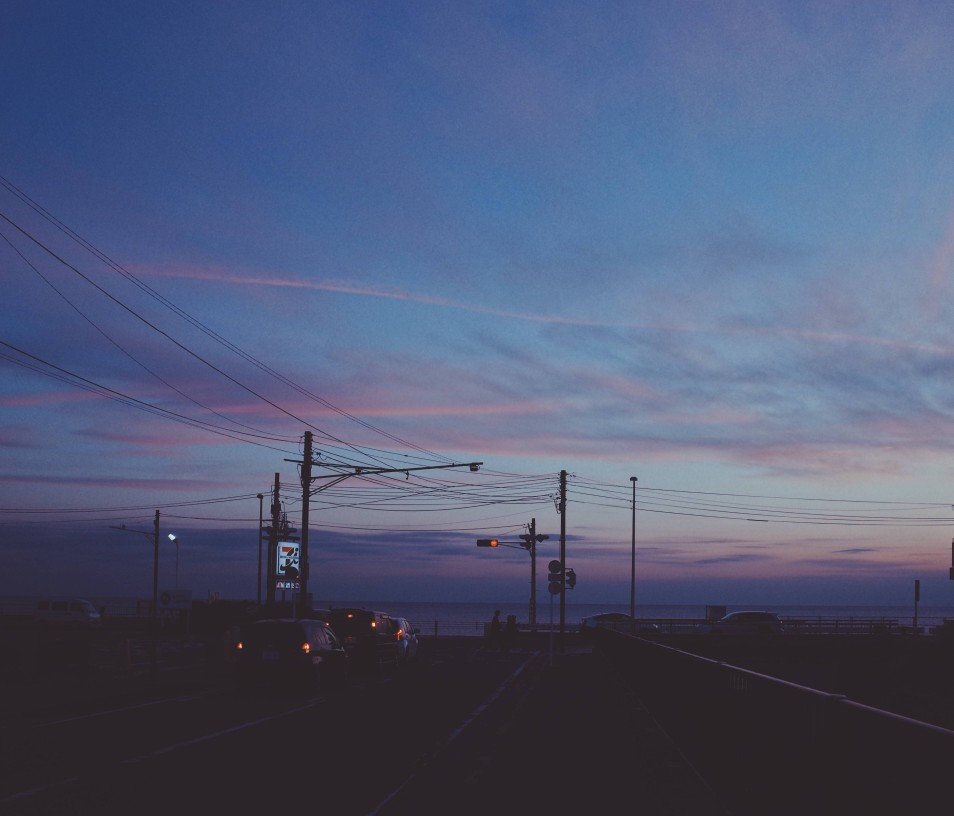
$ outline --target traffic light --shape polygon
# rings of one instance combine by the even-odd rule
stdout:
[[[521,539],[521,546],[526,549],[530,549],[532,545],[533,541],[533,537],[528,534],[522,534],[518,537]]]
[[[562,568],[560,560],[554,559],[549,562],[548,567],[548,579],[549,583],[548,587],[550,594],[558,594],[562,592],[567,588],[571,589],[575,587],[577,581],[577,577],[573,568]]]
[[[481,539],[477,540],[477,547],[497,547],[499,543],[498,539],[495,538],[491,539]]]

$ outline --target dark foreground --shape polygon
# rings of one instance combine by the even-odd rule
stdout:
[[[45,676],[34,681],[3,684],[0,760],[0,812],[6,814],[112,814],[292,812],[347,814],[607,813],[632,808],[647,814],[720,814],[719,798],[697,777],[597,648],[573,642],[551,662],[547,642],[524,642],[504,653],[473,638],[423,640],[418,662],[356,677],[346,688],[314,693],[278,689],[249,692],[233,689],[222,661],[202,660],[178,669],[166,665],[157,677]]]
[[[651,643],[632,650],[626,639],[566,637],[562,653],[557,638],[523,637],[511,649],[499,652],[477,638],[426,638],[417,662],[355,675],[345,687],[329,689],[270,688],[247,691],[232,685],[228,662],[214,647],[163,652],[154,672],[89,659],[71,664],[36,660],[27,672],[8,665],[0,678],[0,814],[127,814],[291,812],[349,814],[597,814],[622,812],[695,816],[910,812],[895,803],[919,801],[902,768],[894,781],[881,765],[876,782],[888,781],[896,800],[874,798],[856,767],[845,777],[851,758],[834,753],[825,761],[823,784],[814,764],[741,706],[746,697],[766,698],[755,676],[736,683],[708,709],[693,690],[669,693],[696,668],[679,671],[661,684]],[[842,681],[831,672],[811,667],[807,650],[795,661],[790,647],[736,646],[733,660],[766,670],[784,656],[804,680]],[[767,698],[784,727],[801,726],[814,714],[775,704],[775,691]],[[954,766],[953,752],[931,757],[939,771]],[[714,722],[717,733],[705,733],[704,752],[689,743]],[[939,752],[954,745],[941,735]],[[853,801],[866,804],[861,810],[844,809]]]

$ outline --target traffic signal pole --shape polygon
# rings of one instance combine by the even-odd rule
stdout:
[[[536,544],[548,539],[549,535],[537,534],[536,529],[535,518],[533,518],[528,526],[529,533],[519,535],[520,540],[519,547],[525,550],[530,554],[531,562],[531,584],[528,622],[532,625],[536,623]],[[513,547],[513,543],[503,542],[496,538],[491,539],[477,539],[477,547]]]

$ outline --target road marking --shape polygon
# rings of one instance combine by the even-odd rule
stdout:
[[[84,714],[66,718],[39,723],[34,727],[41,728],[73,722],[85,720],[140,709],[171,702],[181,702],[196,699],[192,696],[177,696],[179,697],[165,698],[144,703],[117,708],[107,709],[102,711]]]
[[[63,786],[77,782],[80,779],[77,777],[71,777],[48,785],[12,794],[3,799],[1,803],[11,802],[23,799],[26,799],[54,788]]]
[[[534,659],[539,656],[540,652],[535,651],[530,654],[527,660],[517,667],[498,687],[485,702],[481,703],[466,717],[462,723],[452,730],[442,744],[432,751],[429,757],[423,757],[416,771],[412,774],[386,797],[367,813],[367,816],[374,816],[412,782],[429,763],[431,759],[443,751],[470,725],[482,714],[486,712],[491,706],[523,672]]]
[[[253,727],[313,708],[325,702],[325,697],[319,696],[310,699],[303,705],[222,730],[161,748],[141,755],[120,760],[120,764],[135,764],[194,745]],[[32,798],[54,789],[78,782],[81,777],[70,777],[42,786],[12,794],[0,801],[2,803]],[[187,698],[167,698],[167,700],[186,699],[191,699]],[[142,706],[132,706],[128,708],[146,707]]]

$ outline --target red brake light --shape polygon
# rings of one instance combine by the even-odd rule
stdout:
[[[244,648],[244,644],[242,641],[238,641],[235,646],[236,650],[243,650]]]
[[[397,640],[399,641],[403,639],[405,634],[403,628],[399,628],[397,631]]]
[[[306,654],[310,653],[311,649],[310,643],[306,641],[302,643],[300,648],[302,652]]]

